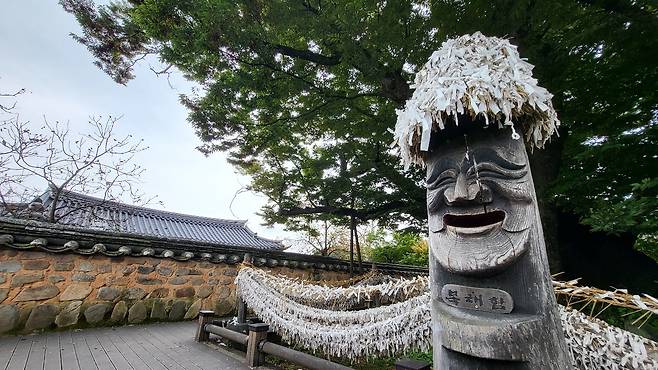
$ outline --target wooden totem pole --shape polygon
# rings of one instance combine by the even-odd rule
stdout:
[[[442,370],[507,369],[558,370],[571,368],[550,278],[540,217],[526,150],[526,144],[517,131],[523,133],[530,148],[541,148],[560,124],[551,103],[551,95],[532,78],[532,66],[519,57],[515,47],[506,40],[475,34],[446,41],[416,75],[414,95],[398,114],[395,136],[405,164],[418,163],[427,166],[427,202],[429,219],[430,269],[434,368]]]

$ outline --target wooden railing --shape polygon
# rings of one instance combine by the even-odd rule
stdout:
[[[225,339],[247,346],[245,362],[249,367],[254,367],[263,365],[266,354],[274,356],[295,364],[314,370],[351,370],[352,368],[301,352],[289,348],[272,342],[267,340],[269,325],[262,323],[247,324],[248,334],[244,334],[213,323],[214,311],[200,311],[198,319],[198,326],[195,340],[198,342],[204,342],[209,340],[211,333]]]

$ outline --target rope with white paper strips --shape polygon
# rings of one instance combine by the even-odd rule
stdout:
[[[355,285],[348,287],[340,287],[310,284],[296,279],[292,279],[279,275],[272,275],[260,270],[253,270],[252,274],[269,287],[274,290],[299,303],[312,307],[336,310],[347,310],[363,304],[367,300],[377,299],[380,304],[388,304],[403,301],[427,292],[429,278],[425,275],[411,278],[394,278],[382,283],[371,285]]]
[[[391,355],[417,349],[428,349],[431,341],[428,319],[429,315],[429,293],[395,304],[357,311],[341,311],[325,310],[302,305],[267,286],[252,269],[246,268],[241,270],[236,279],[236,283],[239,295],[261,320],[269,324],[271,328],[287,342],[296,344],[313,351],[320,351],[328,355],[352,359],[356,359],[374,355]]]
[[[430,296],[425,285],[425,292],[394,304],[356,311],[338,311],[317,308],[330,297],[334,299],[344,293],[351,297],[354,291],[306,284],[279,276],[273,276],[259,270],[243,267],[236,278],[238,293],[259,318],[266,322],[287,342],[297,344],[310,350],[353,360],[374,355],[392,355],[414,350],[425,350],[431,345],[431,331]],[[609,325],[599,320],[589,318],[580,312],[559,306],[563,328],[574,366],[579,370],[610,369],[658,369],[658,344],[640,336]],[[303,298],[307,302],[319,297],[312,307],[296,302]],[[287,281],[293,288],[277,291]],[[406,279],[395,279],[397,285],[407,285]],[[372,285],[369,293],[373,294],[377,285]],[[335,293],[328,293],[327,289],[336,289]]]

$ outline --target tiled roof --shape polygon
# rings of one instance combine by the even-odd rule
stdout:
[[[271,250],[280,250],[283,246],[275,241],[260,237],[247,228],[245,220],[228,220],[188,215],[129,205],[112,201],[105,201],[101,199],[73,192],[67,192],[61,194],[57,207],[57,214],[62,217],[58,222],[62,224],[74,225],[81,227],[164,238],[196,241],[227,246],[247,247]],[[44,208],[48,210],[53,200],[51,191],[47,191],[41,198]]]

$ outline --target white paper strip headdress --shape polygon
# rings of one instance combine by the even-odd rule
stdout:
[[[467,115],[474,119],[481,114],[487,123],[494,122],[501,127],[507,126],[511,129],[513,138],[520,138],[514,128],[514,122],[519,123],[531,148],[543,148],[545,143],[557,130],[559,122],[551,101],[552,94],[538,84],[532,73],[533,66],[521,58],[515,46],[505,39],[485,36],[479,32],[467,35],[445,41],[416,75],[413,87],[415,91],[402,110],[398,110],[393,144],[399,146],[401,159],[407,169],[411,163],[423,164],[423,158],[421,153],[429,149],[431,133],[444,129],[446,124],[453,119],[458,124],[458,115]]]

